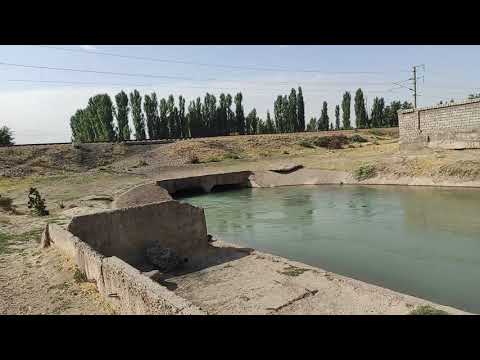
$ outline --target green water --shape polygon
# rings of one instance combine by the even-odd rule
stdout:
[[[386,186],[329,186],[325,185],[236,190],[186,197],[180,200],[205,208],[208,232],[230,242],[268,252],[391,289],[480,314],[480,190],[468,189]]]

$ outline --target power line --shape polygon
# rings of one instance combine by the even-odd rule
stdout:
[[[106,56],[123,58],[158,62],[191,65],[209,67],[213,67],[233,69],[256,71],[265,71],[303,73],[314,73],[337,74],[385,74],[385,72],[367,71],[353,71],[331,72],[316,70],[307,70],[303,69],[295,70],[280,67],[276,68],[266,67],[241,66],[237,65],[213,64],[180,60],[162,59],[149,57],[126,55],[101,51],[92,51],[80,49],[72,49],[55,46],[43,45],[38,45],[39,47],[72,52],[83,53],[85,54]]]

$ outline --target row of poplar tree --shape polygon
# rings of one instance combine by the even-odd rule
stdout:
[[[383,97],[374,97],[372,108],[370,116],[368,113],[362,89],[358,89],[355,94],[354,103],[354,108],[356,123],[356,128],[398,127],[398,110],[413,108],[412,104],[408,102],[392,101],[389,105],[385,105],[385,101]],[[330,122],[328,114],[328,105],[326,101],[323,102],[320,118],[312,117],[307,125],[307,131],[319,131],[346,129],[351,129],[351,95],[348,91],[343,94],[341,105],[336,105],[335,110],[335,122]],[[342,110],[342,117],[340,114],[340,106]]]
[[[202,101],[199,97],[185,108],[185,98],[179,95],[177,104],[173,95],[159,101],[155,93],[142,97],[137,89],[127,95],[123,90],[116,95],[114,104],[108,94],[101,94],[91,97],[86,108],[77,110],[70,120],[73,142],[123,141],[132,139],[128,120],[130,111],[134,127],[133,134],[136,140],[217,136],[235,134],[280,133],[305,131],[305,107],[301,86],[298,90],[292,89],[289,95],[279,95],[274,103],[274,120],[267,111],[266,120],[259,118],[254,107],[246,117],[242,103],[243,99],[242,93],[237,93],[234,98],[229,94],[220,94],[218,101],[214,95],[207,93]],[[362,90],[358,89],[355,96],[355,109],[357,128],[398,126],[397,110],[412,106],[407,103],[393,102],[385,107],[383,98],[375,98],[371,116],[367,115]],[[342,102],[342,125],[340,125],[340,108],[337,104],[335,111],[335,128],[340,129],[350,129],[350,92],[345,92]],[[329,122],[327,103],[324,101],[320,119],[312,118],[307,126],[307,131],[329,130],[334,128]]]

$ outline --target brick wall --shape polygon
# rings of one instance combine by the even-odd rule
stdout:
[[[477,148],[480,141],[480,99],[466,101],[416,109],[399,111],[399,132],[401,145],[417,145],[433,147],[456,148]]]

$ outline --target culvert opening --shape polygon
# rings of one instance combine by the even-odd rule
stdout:
[[[227,184],[215,185],[211,190],[211,192],[222,192],[234,190],[242,189],[246,187],[246,185],[241,183],[237,184]]]
[[[189,188],[178,190],[173,194],[172,193],[172,197],[175,199],[178,199],[191,196],[204,194],[206,193],[204,189],[201,187],[191,187],[193,188]]]

